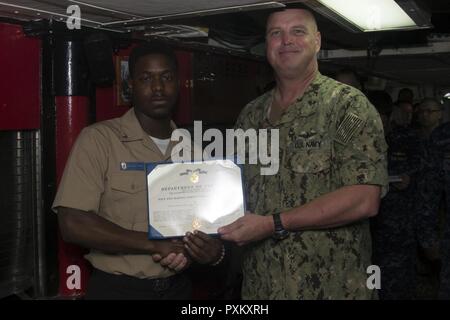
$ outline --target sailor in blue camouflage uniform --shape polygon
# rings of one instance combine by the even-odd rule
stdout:
[[[442,234],[442,238],[440,242],[441,268],[440,279],[439,298],[444,299],[450,299],[450,209],[450,123],[444,123],[434,130],[430,136],[430,156],[432,163],[427,180],[432,186],[427,190],[429,191],[428,198],[429,202],[426,208],[429,212],[428,215],[437,220],[438,207],[442,196],[445,195],[446,202],[445,205],[446,213],[443,226]]]
[[[440,102],[433,98],[426,97],[420,102],[417,109],[418,132],[424,148],[422,163],[423,165],[417,180],[417,186],[416,201],[417,205],[416,218],[416,235],[419,247],[426,251],[431,251],[438,246],[439,238],[438,226],[439,224],[438,218],[439,204],[441,197],[442,189],[436,182],[436,176],[439,172],[436,150],[433,145],[432,138],[435,134],[435,130],[439,127],[442,119],[442,106]]]
[[[246,165],[244,171],[248,213],[231,224],[218,229],[222,238],[246,246],[244,256],[242,298],[247,299],[374,299],[378,293],[371,286],[367,286],[368,275],[367,270],[371,264],[371,240],[368,218],[377,214],[380,198],[387,190],[387,178],[386,145],[381,120],[375,109],[360,91],[322,75],[318,70],[317,55],[320,48],[321,39],[313,16],[310,11],[302,9],[288,9],[272,13],[268,19],[266,33],[267,57],[275,72],[276,87],[248,104],[240,114],[236,127],[244,129],[279,129],[279,172],[271,175],[261,175],[262,164]]]
[[[415,194],[416,202],[416,210],[415,233],[419,251],[418,267],[421,275],[418,283],[417,290],[418,298],[436,298],[438,289],[439,275],[440,252],[439,251],[441,227],[440,222],[441,205],[443,198],[444,186],[443,173],[443,164],[442,141],[436,145],[436,140],[445,140],[438,137],[443,136],[442,129],[438,129],[440,125],[442,117],[442,106],[440,102],[433,98],[424,98],[419,104],[416,111],[419,134],[425,151],[423,155],[422,166],[417,179],[417,190]],[[441,254],[446,254],[441,250]]]
[[[419,137],[415,131],[407,127],[395,125],[389,122],[393,106],[391,97],[385,91],[374,91],[368,93],[368,98],[377,109],[383,122],[388,148],[388,170],[391,181],[388,194],[382,199],[378,216],[371,219],[373,251],[373,263],[379,266],[381,270],[381,288],[379,292],[379,297],[384,300],[399,299],[414,299],[416,273],[415,269],[416,245],[414,231],[415,216],[414,211],[414,192],[416,175],[421,166],[421,157],[422,149]]]

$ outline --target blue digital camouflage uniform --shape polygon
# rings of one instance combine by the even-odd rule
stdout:
[[[439,155],[435,151],[432,141],[433,134],[427,138],[421,137],[421,145],[423,148],[421,155],[421,167],[417,175],[415,195],[415,204],[416,208],[415,213],[415,235],[417,243],[421,248],[431,248],[437,245],[439,241],[439,232],[438,228],[439,222],[439,205],[443,190],[442,184],[438,183],[440,178],[439,161]]]
[[[260,175],[260,165],[246,165],[244,172],[248,210],[261,215],[269,215],[303,205],[320,196],[345,186],[359,184],[370,184],[382,186],[384,195],[387,185],[386,145],[381,121],[377,112],[361,92],[318,73],[302,97],[296,100],[271,128],[279,129],[280,143],[280,171],[274,175]],[[367,268],[371,263],[371,240],[368,219],[337,228],[292,232],[287,239],[277,241],[270,238],[249,245],[244,255],[242,295],[244,299],[368,299],[376,297],[376,290],[367,289]],[[273,89],[249,103],[239,116],[236,126],[245,130],[251,128],[259,129],[269,127],[267,115],[273,93]]]
[[[388,147],[388,171],[390,176],[409,175],[410,183],[406,189],[400,190],[391,184],[388,194],[381,200],[379,214],[371,219],[373,247],[373,263],[379,266],[381,270],[381,289],[379,293],[380,299],[414,299],[416,276],[416,262],[415,219],[414,191],[416,174],[421,169],[422,149],[420,139],[413,129],[402,127],[395,127],[386,137]]]
[[[431,170],[427,181],[429,181],[433,187],[428,195],[430,202],[428,205],[429,215],[438,220],[437,215],[440,198],[445,191],[446,203],[446,214],[440,247],[442,267],[441,268],[440,282],[439,297],[443,299],[450,299],[450,210],[450,123],[445,123],[434,130],[430,137],[430,157],[432,160]]]

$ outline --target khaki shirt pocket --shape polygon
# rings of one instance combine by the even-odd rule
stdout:
[[[112,173],[110,180],[110,202],[106,205],[112,209],[108,211],[113,221],[129,229],[136,223],[144,222],[148,221],[147,214],[147,204],[146,181],[144,172],[121,172],[117,173]]]
[[[142,191],[146,189],[145,182],[145,175],[141,172],[126,172],[120,173],[112,174],[111,179],[111,184],[112,196],[114,200],[119,200]]]

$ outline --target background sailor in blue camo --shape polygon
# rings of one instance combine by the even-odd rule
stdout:
[[[439,249],[441,242],[441,233],[443,226],[441,219],[444,212],[442,206],[443,202],[444,190],[443,152],[445,145],[445,131],[439,128],[442,117],[442,107],[439,101],[433,98],[425,98],[419,104],[416,110],[418,127],[420,136],[425,149],[422,168],[417,179],[416,206],[416,213],[415,230],[418,247],[418,273],[417,298],[436,298],[439,290],[439,281],[440,263],[441,255],[445,255],[445,251]]]
[[[375,109],[360,91],[319,74],[316,54],[320,50],[321,38],[313,16],[309,11],[302,9],[288,9],[270,14],[266,28],[267,57],[274,70],[277,84],[275,88],[248,104],[242,112],[235,126],[242,129],[257,128],[279,128],[280,142],[280,169],[276,175],[260,175],[260,165],[248,165],[245,169],[247,208],[251,212],[229,225],[219,229],[222,238],[247,246],[244,254],[242,295],[244,299],[368,299],[376,296],[376,291],[366,288],[367,275],[366,270],[371,263],[371,244],[368,217],[376,215],[381,195],[387,191],[386,146],[381,121]],[[290,232],[287,238],[280,240],[273,239],[274,231],[277,238],[282,238],[282,227]],[[282,224],[276,222],[278,213]]]
[[[415,214],[414,216],[415,177],[421,167],[422,149],[419,138],[414,130],[408,127],[393,125],[389,121],[393,107],[392,99],[385,91],[374,91],[368,93],[369,99],[379,112],[382,119],[388,147],[388,172],[391,177],[399,177],[401,181],[391,182],[388,194],[382,199],[378,215],[371,220],[373,248],[373,263],[379,266],[381,270],[381,289],[379,293],[380,299],[410,299],[414,298],[416,278],[416,243],[414,233]]]
[[[429,216],[434,218],[434,220],[438,220],[438,207],[441,197],[445,196],[445,216],[441,228],[442,229],[439,249],[441,261],[440,286],[439,289],[439,298],[444,299],[450,299],[450,213],[449,215],[450,207],[450,123],[445,123],[434,129],[430,136],[430,156],[432,163],[428,172],[427,180],[432,184],[433,188],[429,188],[428,198],[429,202],[426,208]]]
[[[419,135],[424,146],[423,160],[422,161],[423,165],[417,180],[418,190],[416,196],[419,201],[417,206],[416,217],[416,235],[420,248],[424,250],[425,254],[430,260],[437,259],[437,251],[439,240],[439,205],[443,190],[442,185],[438,184],[441,167],[441,160],[442,154],[433,141],[437,139],[442,133],[436,133],[441,131],[437,129],[440,125],[442,117],[442,106],[438,101],[432,98],[425,98],[420,103],[417,109],[417,115],[419,127]]]

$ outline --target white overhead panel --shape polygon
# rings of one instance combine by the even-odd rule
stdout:
[[[346,18],[363,30],[368,31],[405,28],[411,28],[417,26],[414,22],[402,9],[394,0],[379,0],[375,1],[365,0],[352,1],[346,0],[317,0],[321,3],[330,8],[337,13]]]
[[[304,2],[313,9],[346,29],[355,32],[368,32],[394,30],[407,30],[428,28],[432,27],[430,13],[419,5],[419,2],[412,0],[305,0]]]

